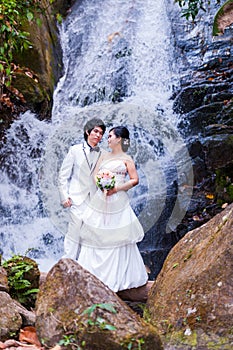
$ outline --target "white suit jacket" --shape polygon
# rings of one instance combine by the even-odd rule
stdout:
[[[92,152],[92,158],[93,156],[92,164],[86,159],[85,152],[88,158],[90,151],[89,146],[85,143],[75,145],[70,147],[69,151],[63,161],[61,168],[59,172],[58,181],[58,187],[60,195],[61,202],[63,202],[69,198],[71,198],[73,204],[78,205],[82,204],[87,198],[89,194],[93,194],[96,190],[96,186],[94,182],[93,175],[93,171],[103,149],[98,152]],[[84,153],[83,147],[85,149]]]

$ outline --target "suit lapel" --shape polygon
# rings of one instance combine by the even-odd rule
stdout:
[[[93,152],[94,154],[94,156],[90,171],[90,174],[92,174],[95,168],[97,162],[101,154],[101,151],[97,152]]]

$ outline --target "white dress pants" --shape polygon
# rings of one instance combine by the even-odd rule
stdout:
[[[84,211],[86,207],[86,203],[82,203],[82,204],[77,206],[73,204],[70,208],[68,229],[64,239],[64,254],[61,258],[70,258],[74,260],[76,260],[78,256],[79,252],[79,248],[80,232],[82,224],[82,218]]]

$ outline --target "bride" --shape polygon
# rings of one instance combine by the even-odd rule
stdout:
[[[132,208],[131,208],[127,192],[131,188],[138,184],[138,176],[133,159],[126,152],[130,144],[129,133],[128,128],[121,126],[117,126],[110,130],[108,138],[108,144],[112,151],[104,154],[99,160],[96,167],[95,175],[101,170],[107,170],[114,174],[116,182],[114,187],[105,192],[98,189],[84,213],[83,224],[80,235],[80,253],[77,261],[83,267],[93,274],[115,292],[138,287],[145,285],[148,279],[147,272],[138,248],[136,243],[143,239],[144,235],[143,229]]]

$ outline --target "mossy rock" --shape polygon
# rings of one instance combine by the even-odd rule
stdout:
[[[41,4],[45,9],[45,13],[40,15],[40,26],[35,22],[27,22],[23,24],[23,30],[29,33],[29,39],[32,44],[32,48],[14,54],[14,60],[20,68],[25,67],[27,70],[36,74],[38,82],[33,81],[18,73],[15,76],[13,86],[18,89],[20,93],[24,95],[26,102],[25,104],[26,108],[37,114],[40,119],[51,118],[52,98],[55,87],[63,72],[62,51],[60,42],[59,33],[56,16],[59,12],[64,18],[74,1],[66,1],[56,0],[51,4],[49,0],[42,0]]]
[[[11,297],[19,302],[28,309],[34,308],[37,294],[39,288],[40,272],[37,263],[32,259],[25,256],[15,255],[13,257],[3,263],[3,267],[6,269],[9,286],[9,293]]]
[[[40,115],[41,119],[48,118],[50,115],[51,104],[51,100],[50,91],[46,91],[37,79],[33,77],[28,76],[23,71],[15,74],[15,78],[13,81],[12,86],[18,90],[23,96],[25,101],[25,106],[33,112]]]
[[[220,34],[223,34],[226,27],[230,26],[233,22],[233,0],[228,0],[223,4],[217,12],[214,18],[213,29],[213,36],[216,36]]]

